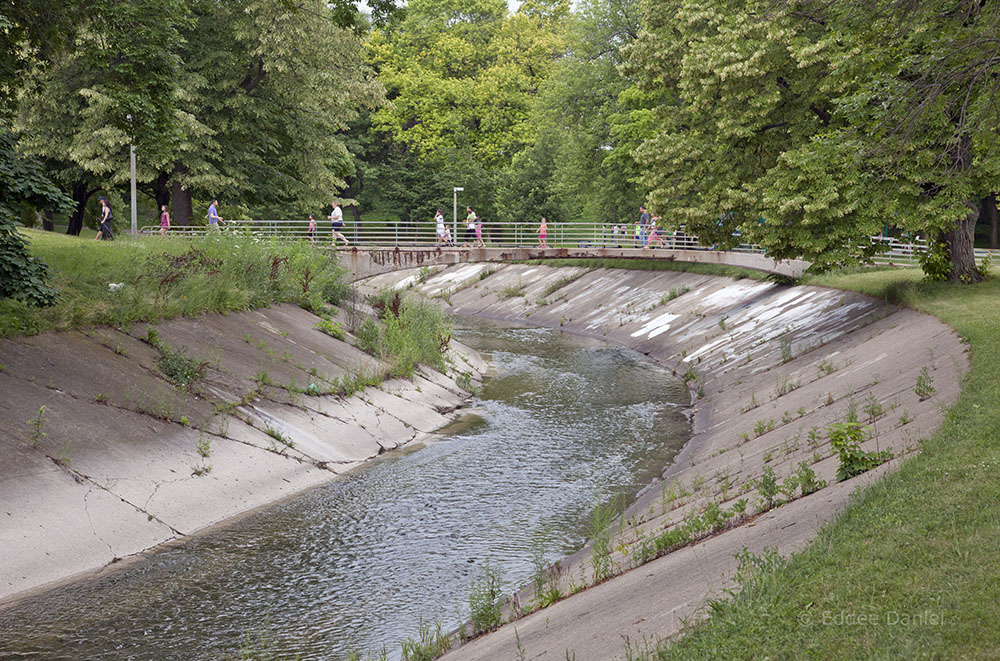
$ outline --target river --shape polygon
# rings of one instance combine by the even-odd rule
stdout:
[[[631,498],[667,465],[690,434],[683,408],[689,397],[682,383],[635,351],[549,329],[507,328],[463,318],[456,336],[488,357],[496,371],[462,419],[423,444],[384,456],[325,485],[233,522],[165,548],[99,577],[80,581],[19,602],[0,612],[0,657],[59,659],[155,659],[236,658],[249,637],[253,649],[284,658],[319,659],[342,658],[351,650],[369,655],[384,646],[398,659],[400,639],[416,634],[419,622],[441,621],[449,630],[467,615],[469,587],[487,560],[501,568],[506,591],[531,580],[533,546],[541,543],[550,562],[582,547],[588,518],[595,505],[619,494]]]

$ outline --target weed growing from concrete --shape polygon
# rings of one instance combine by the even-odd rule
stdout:
[[[755,422],[753,430],[755,437],[759,437],[775,429],[776,425],[775,420],[768,418],[770,419],[762,419]]]
[[[825,480],[819,479],[814,471],[803,461],[799,463],[796,474],[797,481],[801,489],[802,496],[806,496],[811,494],[826,486]]]
[[[322,320],[313,325],[313,328],[318,330],[338,340],[343,340],[346,336],[346,331],[340,323],[327,319],[320,319]]]
[[[490,562],[487,558],[480,574],[474,579],[469,596],[470,616],[473,627],[474,633],[478,634],[490,631],[502,625],[501,594],[501,587],[502,573],[500,567],[492,567]]]
[[[832,360],[827,359],[818,363],[817,368],[818,376],[820,377],[828,375],[833,373],[837,369]]]
[[[933,385],[933,379],[929,374],[927,366],[923,366],[914,386],[913,391],[922,402],[935,394],[936,390]]]
[[[793,356],[791,339],[784,335],[779,341],[781,356],[781,362],[786,363],[792,360]]]
[[[903,426],[907,424],[913,420],[913,418],[909,412],[905,408],[898,421],[897,426]]]
[[[773,470],[770,466],[766,466],[761,476],[755,481],[754,486],[757,490],[761,498],[761,511],[771,510],[775,504],[775,497],[779,492],[779,488],[776,476]]]
[[[609,503],[595,507],[592,513],[589,525],[589,536],[591,540],[591,561],[593,572],[593,583],[598,583],[609,577],[611,573],[612,532],[611,526],[616,517],[616,499]]]
[[[38,410],[36,417],[27,421],[27,423],[31,428],[31,438],[32,446],[37,447],[41,440],[48,435],[43,429],[45,420],[46,406],[42,405]]]
[[[205,458],[209,457],[211,453],[211,440],[202,433],[201,432],[197,446],[197,451],[199,455]]]
[[[449,649],[451,642],[448,636],[443,630],[440,622],[435,622],[433,631],[430,624],[421,620],[418,627],[418,638],[415,640],[408,638],[402,642],[402,661],[430,661],[440,656]]]
[[[839,454],[840,464],[837,471],[837,482],[843,481],[872,469],[892,458],[892,452],[888,450],[877,452],[865,452],[860,448],[867,428],[855,421],[831,424],[827,429],[831,447]]]
[[[201,359],[188,357],[186,347],[181,347],[177,349],[173,349],[162,343],[155,345],[160,352],[160,356],[157,362],[157,367],[170,382],[181,388],[187,388],[194,382],[203,377],[210,362]]]
[[[788,374],[783,374],[778,380],[775,389],[775,400],[801,387],[801,381],[793,381]]]
[[[862,408],[863,412],[867,414],[870,422],[874,422],[884,414],[884,409],[873,393],[869,393]]]

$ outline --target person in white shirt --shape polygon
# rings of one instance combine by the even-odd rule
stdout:
[[[438,209],[434,218],[436,225],[437,245],[440,246],[446,243],[445,222],[442,209]]]
[[[349,244],[348,239],[339,231],[344,227],[343,214],[340,204],[334,201],[330,218],[332,222],[332,236],[333,244],[336,245],[338,238],[343,240],[345,245]]]

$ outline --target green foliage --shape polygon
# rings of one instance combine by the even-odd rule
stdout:
[[[754,486],[762,499],[762,505],[761,509],[768,510],[774,507],[775,503],[775,497],[780,491],[776,476],[773,470],[770,466],[766,466],[760,477],[755,480]]]
[[[443,630],[439,622],[435,622],[433,630],[429,624],[421,620],[418,627],[418,638],[415,640],[408,638],[402,642],[402,661],[433,661],[450,648],[450,640],[448,636]]]
[[[338,340],[342,340],[346,337],[346,332],[341,324],[328,319],[323,319],[312,327]]]
[[[957,246],[972,235],[978,197],[1000,187],[996,126],[1000,120],[992,83],[978,73],[980,64],[992,56],[991,39],[1000,25],[1000,12],[970,0],[960,0],[950,11],[939,11],[931,4],[837,0],[823,4],[775,3],[764,0],[736,4],[723,0],[669,0],[646,4],[644,31],[628,49],[627,75],[637,76],[639,91],[656,97],[653,135],[637,150],[653,210],[681,222],[704,241],[727,247],[743,241],[759,242],[773,258],[805,256],[818,270],[836,264],[864,262],[877,250],[866,238],[884,232],[886,221],[911,234],[921,231]],[[970,254],[952,249],[949,280],[977,279]]]
[[[390,363],[390,376],[411,376],[417,365],[424,364],[437,369],[444,369],[443,357],[451,338],[451,329],[442,311],[438,308],[423,301],[405,300],[399,292],[388,290],[374,297],[372,306],[379,313],[381,324],[369,318],[357,330],[358,346],[373,355]]]
[[[209,362],[201,359],[187,356],[187,347],[171,348],[162,343],[157,346],[161,354],[157,360],[157,367],[171,383],[181,388],[187,388],[195,382],[203,377],[208,366]]]
[[[492,567],[488,558],[478,576],[474,579],[469,596],[470,616],[475,634],[491,631],[502,624],[501,595],[502,597],[501,571],[499,567]]]
[[[103,324],[121,327],[136,322],[235,310],[245,310],[280,302],[302,303],[316,292],[324,297],[324,302],[335,303],[349,287],[342,267],[305,245],[255,240],[236,236],[208,237],[194,244],[187,239],[153,239],[140,241],[86,242],[49,233],[31,232],[33,251],[50,264],[60,296],[58,303],[46,309],[0,301],[0,330],[7,336],[52,329],[63,330]],[[109,282],[125,283],[119,291],[109,292]]]
[[[47,269],[44,263],[30,254],[27,244],[16,225],[24,208],[61,210],[68,205],[69,201],[44,174],[41,164],[17,153],[14,137],[0,122],[0,299],[13,299],[34,306],[53,305],[59,294],[47,281]]]
[[[611,555],[613,535],[612,525],[616,517],[618,508],[620,504],[617,498],[608,503],[597,505],[592,512],[588,527],[591,549],[591,562],[593,570],[593,579],[596,584],[611,576]]]
[[[923,366],[920,373],[917,378],[916,383],[913,389],[921,401],[929,398],[935,394],[936,390],[933,385],[933,379],[929,374],[927,366]]]
[[[804,461],[799,463],[796,475],[797,480],[800,487],[802,496],[809,495],[825,487],[827,483],[823,480],[818,478],[813,470]]]
[[[835,423],[827,427],[828,435],[833,450],[838,453],[840,461],[837,472],[837,481],[843,481],[872,469],[892,458],[892,452],[887,450],[876,452],[866,452],[861,449],[861,444],[864,440],[864,435],[867,428],[857,422]]]
[[[43,438],[49,435],[43,431],[45,420],[46,406],[42,405],[38,410],[36,417],[27,421],[27,423],[31,428],[31,441],[33,446],[37,446]]]

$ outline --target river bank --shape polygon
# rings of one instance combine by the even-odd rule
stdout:
[[[390,379],[375,386],[386,367],[356,347],[350,332],[337,340],[314,327],[322,320],[292,304],[247,312],[42,335],[0,341],[0,450],[5,458],[0,467],[0,558],[0,604],[88,573],[325,482],[386,451],[412,442],[448,423],[479,382],[485,365],[476,353],[454,342],[449,349],[447,375],[420,367],[412,379]]]
[[[662,476],[619,521],[613,538],[598,555],[592,546],[560,563],[552,587],[562,597],[594,582],[605,566],[623,571],[677,547],[670,541],[691,539],[674,552],[539,611],[450,653],[447,658],[489,659],[524,651],[527,658],[571,652],[579,659],[623,658],[625,641],[663,640],[683,630],[703,617],[707,601],[735,585],[736,552],[776,548],[783,556],[800,549],[845,505],[854,489],[895,466],[896,460],[843,482],[836,482],[840,459],[830,444],[828,427],[855,419],[869,428],[859,449],[872,453],[888,451],[898,458],[916,450],[920,440],[936,429],[958,392],[959,379],[968,367],[967,349],[953,331],[932,317],[854,293],[813,287],[793,287],[676,272],[658,273],[519,265],[467,265],[429,273],[384,275],[369,281],[370,287],[413,286],[438,299],[453,313],[551,326],[632,346],[670,367],[688,381],[694,396],[694,437]],[[804,467],[811,475],[812,491],[797,479]],[[521,606],[533,596],[522,591]],[[704,525],[708,516],[722,525]]]

